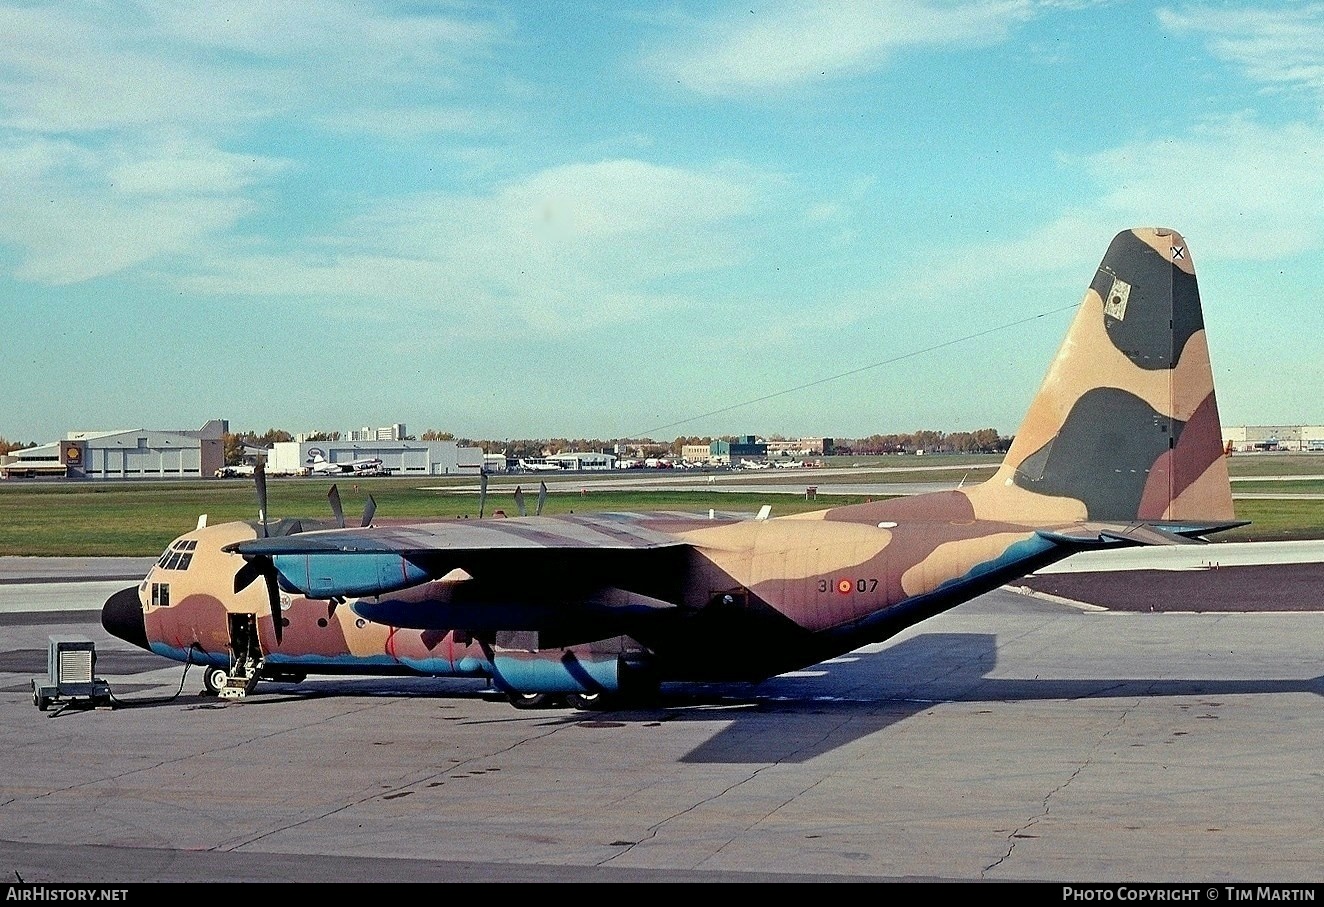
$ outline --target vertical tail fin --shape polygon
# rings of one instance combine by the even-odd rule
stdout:
[[[1199,294],[1190,252],[1180,234],[1166,229],[1136,229],[1118,233],[1104,256],[1073,323],[997,474],[969,493],[978,517],[1037,522],[1053,520],[1159,521],[1217,521],[1234,519],[1234,514]]]

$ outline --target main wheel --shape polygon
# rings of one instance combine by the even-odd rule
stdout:
[[[204,668],[203,678],[204,692],[210,695],[219,695],[220,691],[224,688],[228,680],[228,672],[224,669],[213,667]]]
[[[512,692],[507,693],[507,698],[511,705],[518,709],[536,709],[551,705],[552,699],[551,694],[535,692]]]
[[[611,708],[613,704],[613,698],[601,692],[582,692],[569,694],[566,699],[573,708],[584,711],[601,711]]]

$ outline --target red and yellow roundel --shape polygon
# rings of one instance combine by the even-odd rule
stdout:
[[[842,594],[846,594],[850,593],[853,587],[853,583],[848,579],[841,579],[837,584],[837,591]]]

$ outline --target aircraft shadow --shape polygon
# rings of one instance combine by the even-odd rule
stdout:
[[[1324,696],[1324,676],[1300,679],[1072,678],[990,678],[996,663],[996,635],[976,633],[932,633],[918,635],[878,652],[851,655],[757,684],[667,684],[649,707],[591,712],[562,709],[505,711],[498,717],[460,719],[459,723],[531,721],[540,725],[573,724],[587,728],[681,721],[727,722],[725,727],[683,757],[682,762],[704,764],[804,762],[945,703],[962,703],[1240,695],[1306,692]],[[245,707],[279,707],[321,697],[425,697],[441,699],[493,698],[481,681],[450,678],[314,678],[298,684],[263,682],[258,694],[242,701]],[[225,708],[215,697],[200,697],[196,708]]]

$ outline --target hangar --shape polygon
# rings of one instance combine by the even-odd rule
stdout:
[[[228,431],[227,420],[211,420],[199,429],[174,431],[144,429],[70,432],[61,440],[13,452],[0,461],[0,478],[158,479],[211,477],[224,463],[223,437]]]
[[[574,451],[550,455],[546,459],[564,469],[575,471],[597,471],[614,469],[618,458],[613,454],[602,452],[583,452]]]
[[[1224,439],[1231,450],[1244,452],[1263,451],[1324,451],[1324,426],[1294,425],[1248,425],[1244,426],[1223,426]]]
[[[271,448],[266,465],[269,473],[275,475],[304,475],[318,458],[349,468],[355,461],[380,458],[382,467],[394,475],[416,476],[441,475],[478,475],[482,470],[484,462],[482,449],[475,447],[462,447],[455,441],[385,440],[327,440],[276,442]]]

